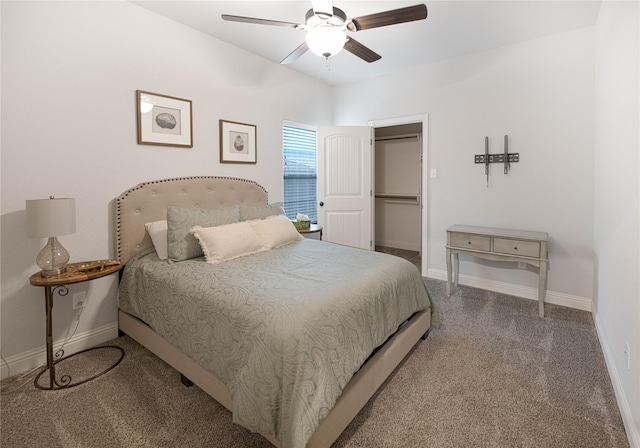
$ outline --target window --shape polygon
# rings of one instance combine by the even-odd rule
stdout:
[[[284,208],[288,218],[295,219],[297,214],[301,213],[310,217],[312,223],[317,223],[317,196],[316,143],[316,132],[315,128],[298,124],[283,124],[283,151],[284,185]]]

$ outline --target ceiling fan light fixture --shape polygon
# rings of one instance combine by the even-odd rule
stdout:
[[[313,53],[319,56],[326,58],[334,56],[342,50],[346,41],[346,35],[345,31],[339,28],[331,26],[320,26],[309,29],[305,37],[306,44]]]
[[[344,11],[332,6],[332,0],[311,0],[312,8],[306,12],[304,24],[250,17],[223,14],[222,19],[228,21],[292,28],[307,31],[305,41],[279,63],[284,64],[292,64],[308,50],[321,57],[326,58],[328,67],[328,58],[336,55],[343,49],[368,63],[378,61],[381,56],[346,34],[347,30],[353,32],[420,20],[427,19],[427,5],[421,4],[355,17],[348,18]]]

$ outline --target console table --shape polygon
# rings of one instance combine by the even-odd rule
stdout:
[[[452,275],[452,254],[454,258],[453,274],[455,287],[458,285],[459,265],[459,254],[465,254],[485,259],[492,260],[514,262],[522,262],[539,268],[538,296],[540,317],[544,317],[544,306],[548,259],[547,248],[548,236],[547,232],[536,232],[461,225],[455,225],[447,229],[447,277],[446,294],[450,295]]]
[[[46,330],[46,348],[47,364],[34,379],[34,386],[43,390],[58,390],[73,387],[90,381],[108,372],[121,362],[125,355],[124,348],[112,345],[105,345],[86,349],[65,357],[63,351],[54,352],[52,333],[52,313],[54,292],[61,296],[66,296],[69,291],[67,285],[89,281],[107,276],[119,271],[122,267],[119,262],[112,260],[97,260],[67,264],[65,272],[57,275],[45,277],[40,272],[33,274],[30,278],[30,283],[35,286],[43,287],[45,292]],[[89,351],[106,349],[117,350],[119,356],[116,362],[104,370],[86,379],[73,383],[70,375],[64,375],[60,378],[56,378],[56,365],[60,362]],[[41,385],[38,380],[47,370],[49,374],[49,385]]]

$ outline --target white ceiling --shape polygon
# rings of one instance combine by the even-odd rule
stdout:
[[[575,29],[595,24],[601,0],[580,0],[558,1],[540,0],[488,1],[428,0],[422,2],[427,6],[428,16],[426,20],[361,31],[350,35],[382,56],[381,60],[369,64],[343,50],[327,62],[309,51],[288,67],[332,85],[353,82],[390,73],[396,70],[427,64],[498,47]],[[278,63],[304,41],[304,31],[279,27],[223,21],[220,15],[227,14],[299,23],[304,23],[305,12],[311,7],[311,0],[266,1],[245,1],[143,0],[133,2],[142,7],[260,56]],[[417,4],[421,1],[348,1],[334,0],[333,5],[343,10],[350,18]]]

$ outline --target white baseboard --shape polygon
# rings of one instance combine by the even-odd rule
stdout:
[[[640,430],[634,422],[634,418],[624,389],[621,382],[618,370],[615,364],[611,349],[607,340],[604,336],[598,316],[596,314],[594,318],[596,330],[604,356],[607,367],[617,400],[629,443],[631,448],[640,448]]]
[[[116,322],[73,336],[64,347],[65,357],[115,338],[118,336],[118,323]],[[7,364],[2,363],[1,370],[1,379],[28,371],[46,364],[46,346],[6,358],[5,360]],[[60,348],[64,341],[54,342],[54,352]]]
[[[459,277],[459,284],[463,285],[524,298],[538,301],[538,289],[509,283],[489,280],[461,274]],[[548,303],[586,311],[592,311],[592,299],[590,298],[571,295],[547,290],[545,297],[545,303]],[[447,275],[446,271],[434,269],[429,269],[427,277],[447,281]]]

